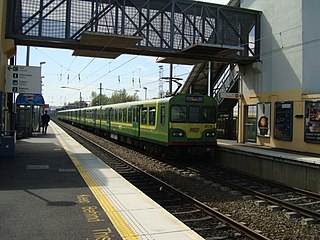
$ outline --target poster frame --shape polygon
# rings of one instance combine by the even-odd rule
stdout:
[[[274,111],[274,135],[274,139],[288,141],[292,141],[293,137],[293,110],[294,104],[293,106],[293,101],[277,101],[279,102],[275,102]],[[284,117],[280,120],[278,114],[278,108],[277,106],[278,104],[283,106],[282,110],[283,109],[287,109],[289,111],[286,111],[286,116]],[[284,125],[287,127],[288,131],[286,131],[280,128]],[[284,134],[279,134],[278,136],[278,133],[283,133],[284,132],[288,132],[288,133],[285,138]],[[289,124],[288,122],[289,119]]]
[[[304,141],[308,143],[320,143],[320,100],[309,100],[305,101],[305,107],[304,126]]]

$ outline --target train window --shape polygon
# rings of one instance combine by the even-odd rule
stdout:
[[[143,109],[142,107],[141,118],[141,124],[147,124],[147,109],[145,106]]]
[[[110,116],[111,112],[111,109],[108,109],[106,112],[106,120],[109,121],[110,121],[110,117],[112,116]]]
[[[186,122],[187,118],[186,111],[187,113],[187,109],[186,106],[172,106],[171,109],[171,122]]]
[[[123,109],[119,109],[119,122],[122,122],[123,116]]]
[[[111,115],[110,118],[111,116],[111,121],[114,121],[115,119],[115,112],[113,108],[111,111]]]
[[[207,123],[214,123],[216,121],[215,118],[215,109],[213,108],[205,107],[203,108],[202,109],[202,122]]]
[[[196,123],[200,122],[200,107],[196,106],[191,106],[189,107],[189,111],[188,118],[189,122]]]
[[[137,121],[137,108],[134,108],[133,111],[133,122],[136,123]]]
[[[128,123],[132,123],[133,114],[133,110],[134,109],[130,108],[128,110]]]
[[[123,109],[123,122],[127,122],[127,109]]]
[[[118,109],[115,109],[115,120],[117,123],[118,119]]]
[[[156,110],[156,108],[154,107],[150,107],[149,110],[149,124],[151,125],[155,125]]]
[[[161,106],[160,109],[160,114],[161,118],[160,116],[160,121],[161,125],[164,125],[165,123],[165,106]]]
[[[107,121],[110,119],[108,119],[109,113],[108,115],[109,111],[110,110],[106,109],[103,111],[103,119]]]
[[[139,123],[140,119],[139,114],[140,108],[135,108],[133,112],[133,120],[135,123]]]

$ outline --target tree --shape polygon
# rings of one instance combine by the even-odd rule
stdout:
[[[117,103],[127,102],[136,101],[140,100],[138,95],[136,94],[138,93],[134,93],[134,95],[129,95],[125,89],[121,89],[123,90],[115,91],[112,95],[108,100],[109,105],[110,104]]]
[[[79,102],[81,101],[73,101],[75,102],[70,102],[66,104],[66,107],[69,108],[77,108],[82,107],[86,107],[89,105],[84,101]]]
[[[138,95],[135,92],[133,95],[129,95],[125,89],[123,89],[118,91],[113,92],[112,96],[109,99],[105,94],[101,94],[101,98],[100,100],[100,95],[93,91],[91,94],[91,98],[92,98],[91,102],[91,106],[98,106],[101,99],[101,105],[111,104],[118,103],[127,102],[136,101],[140,100]]]
[[[108,98],[107,97],[105,94],[101,94],[101,96],[95,92],[93,92],[95,91],[91,92],[91,106],[93,106],[106,105],[107,103]]]

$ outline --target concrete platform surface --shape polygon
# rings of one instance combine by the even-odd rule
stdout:
[[[15,157],[0,157],[0,216],[1,220],[0,231],[1,239],[110,239],[147,239],[164,240],[171,239],[180,240],[203,239],[193,231],[132,185],[99,159],[64,132],[55,124],[50,122],[47,134],[36,134],[32,137],[17,141]]]

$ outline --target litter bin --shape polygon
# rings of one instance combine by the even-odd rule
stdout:
[[[5,135],[4,136],[0,136],[0,156],[14,156],[15,154],[15,136]]]

